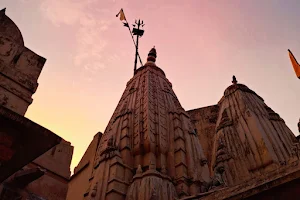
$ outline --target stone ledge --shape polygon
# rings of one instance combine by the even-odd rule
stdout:
[[[226,200],[233,199],[241,199],[246,198],[270,189],[300,178],[300,165],[295,166],[289,165],[291,166],[282,167],[275,171],[271,172],[267,174],[263,177],[250,180],[242,184],[236,186],[224,188],[217,190],[211,192],[210,194],[203,196],[204,193],[199,194],[192,197],[188,197],[181,200],[196,200],[201,198],[201,200],[213,200],[228,199]]]
[[[128,186],[131,184],[127,183],[124,181],[120,179],[116,178],[113,178],[109,180],[108,183],[108,184],[115,181],[119,183],[124,184]]]
[[[106,194],[107,195],[111,193],[116,193],[121,195],[125,197],[126,195],[127,194],[115,189],[110,189],[112,190],[107,191]]]

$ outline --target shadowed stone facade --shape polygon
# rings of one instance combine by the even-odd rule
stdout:
[[[28,107],[32,102],[32,95],[35,93],[38,86],[37,80],[46,61],[46,59],[38,55],[26,47],[24,46],[24,42],[21,33],[18,28],[10,18],[5,15],[5,9],[0,11],[0,83],[0,105],[4,106],[17,113],[21,115],[24,115]]]
[[[68,183],[70,176],[70,167],[73,151],[73,146],[68,142],[59,137],[50,131],[24,117],[29,105],[32,103],[32,96],[35,92],[38,86],[37,80],[40,74],[46,60],[25,47],[22,36],[18,28],[10,18],[6,16],[4,8],[0,12],[0,125],[0,193],[0,200],[11,200],[16,199],[25,200],[36,200],[40,199],[49,200],[65,200],[68,188]]]

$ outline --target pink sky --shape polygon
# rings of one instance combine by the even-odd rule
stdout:
[[[155,0],[150,1],[126,0],[0,0],[0,9],[6,7],[6,13],[19,27],[23,35],[26,46],[47,59],[46,63],[39,79],[39,88],[33,97],[34,101],[27,112],[26,117],[42,125],[72,143],[75,148],[72,164],[72,171],[79,161],[93,137],[99,131],[103,132],[122,94],[128,80],[132,77],[134,58],[134,47],[128,31],[115,16],[119,12],[120,8],[124,9],[126,17],[130,23],[139,18],[143,19],[145,24],[145,33],[140,42],[140,55],[144,63],[148,52],[155,44],[158,54],[157,63],[165,72],[185,110],[216,104],[222,96],[225,88],[231,84],[232,75],[236,75],[238,81],[245,84],[261,96],[269,106],[283,118],[290,129],[298,136],[297,123],[300,116],[300,82],[295,75],[289,59],[287,49],[291,49],[295,56],[300,60],[300,33],[299,18],[300,2],[296,0],[254,0],[250,1],[234,0],[219,0],[215,1],[205,0],[171,0],[167,1]]]

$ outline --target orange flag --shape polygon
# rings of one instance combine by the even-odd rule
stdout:
[[[293,67],[297,77],[300,79],[300,66],[296,59],[290,50],[288,50],[290,59],[292,63]]]
[[[121,21],[126,20],[125,15],[123,9],[119,10],[121,11],[116,15],[116,17],[120,16],[120,19]]]

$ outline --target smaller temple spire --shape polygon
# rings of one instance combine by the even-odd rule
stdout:
[[[233,77],[232,82],[234,85],[237,84],[237,80],[234,74]]]

